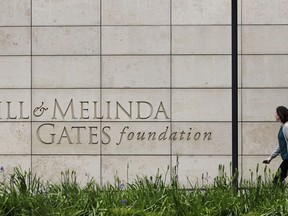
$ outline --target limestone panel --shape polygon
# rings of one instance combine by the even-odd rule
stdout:
[[[231,27],[225,26],[174,26],[173,29],[173,40],[172,38],[173,52],[175,54],[231,54]]]
[[[178,0],[176,1],[172,1],[173,24],[197,24],[195,25],[204,24],[231,24],[231,1],[227,0],[201,0],[203,1],[195,0]]]
[[[287,38],[288,36],[288,26],[282,25],[270,25],[266,26],[242,26],[242,53],[245,54],[287,54],[288,46]]]
[[[93,25],[100,25],[100,0],[91,0],[87,1],[79,0],[74,0],[64,1],[52,0],[48,1],[44,0],[37,1],[33,1],[33,25]]]
[[[0,175],[0,181],[3,182],[5,178],[6,180],[10,178],[10,175],[14,173],[14,168],[17,168],[22,170],[23,171],[27,171],[31,170],[31,156],[26,156],[8,155],[1,155],[0,157],[1,165],[4,169],[4,172],[1,172]]]
[[[31,90],[7,89],[1,89],[0,92],[0,122],[3,121],[30,121],[31,105]]]
[[[230,163],[232,159],[232,156],[173,156],[173,173],[178,176],[178,179],[181,185],[185,186],[187,188],[191,188],[196,186],[201,187],[213,183],[214,178],[219,175],[219,165],[224,165],[224,170],[230,177]]]
[[[238,54],[238,88],[239,88],[243,87],[242,86],[243,81],[242,76],[243,78],[242,73],[243,75],[242,66],[242,54],[240,57]],[[231,81],[232,83],[232,79],[231,77]],[[231,71],[232,74],[232,69]],[[231,67],[232,68],[232,64]],[[239,89],[241,90],[243,89]]]
[[[243,106],[242,116],[244,121],[275,121],[275,116],[276,108],[279,106],[288,106],[288,99],[287,90],[285,89],[244,89],[246,90],[242,90],[242,95],[243,99],[242,108]]]
[[[149,177],[151,176],[154,178],[157,174],[161,174],[164,181],[165,177],[168,182],[169,178],[170,156],[103,156],[102,159],[103,183],[109,182],[113,184],[113,183],[117,177],[123,183],[132,183],[137,177],[137,176],[141,178],[145,176]]]
[[[30,46],[31,46],[30,39],[31,32],[30,28],[26,27],[3,27],[1,28],[0,29],[0,55],[31,55],[31,51]]]
[[[99,27],[33,27],[33,54],[36,55],[94,55],[99,54],[99,39],[100,37],[99,32]]]
[[[31,86],[31,57],[27,57],[21,56],[14,57],[2,56],[0,59],[1,76],[0,83],[0,87],[3,88],[30,88]]]
[[[36,121],[95,121],[99,121],[100,115],[101,106],[100,99],[100,91],[91,89],[46,89],[34,89],[33,92],[33,120]]]
[[[170,54],[170,42],[169,38],[170,34],[170,28],[167,26],[107,26],[102,28],[102,42],[103,54]]]
[[[33,65],[33,87],[36,88],[100,88],[100,58],[96,56],[55,56],[47,57],[35,56],[32,63]]]
[[[63,177],[61,174],[63,171],[63,175],[68,170],[71,176],[72,171],[76,172],[77,181],[81,186],[85,186],[87,182],[88,182],[93,178],[98,184],[100,181],[100,157],[96,156],[50,156],[46,156],[33,156],[33,160],[32,164],[33,172],[37,173],[38,176],[41,176],[44,181],[50,181],[55,183],[59,183]]]
[[[1,126],[0,141],[1,139],[0,147],[1,151],[0,152],[2,154],[30,154],[31,152],[31,130],[30,123],[20,122],[8,122],[1,122]]]
[[[277,138],[280,125],[279,123],[243,123],[242,127],[243,129],[243,154],[250,154],[254,155],[261,154],[269,154],[273,152],[274,150],[278,145],[278,138]]]
[[[238,24],[239,22],[238,26],[238,31],[237,29],[238,33],[237,35],[238,39],[238,45],[237,49],[238,53],[238,57],[242,57],[239,55],[242,54],[242,25],[239,25],[240,23],[239,21]],[[231,52],[232,54],[232,49]]]
[[[175,89],[172,92],[172,119],[175,121],[231,121],[231,90],[225,89],[187,89],[183,90]]]
[[[266,159],[269,155],[268,153],[267,155],[263,155],[257,156],[256,155],[252,156],[244,156],[242,157],[242,161],[243,161],[241,165],[242,169],[242,177],[247,180],[251,180],[252,179],[255,183],[257,176],[261,176],[262,179],[268,181],[272,181],[275,174],[282,160],[281,157],[278,157],[268,164],[270,165],[264,164],[261,162]]]
[[[172,142],[173,154],[181,155],[185,154],[200,155],[207,155],[205,154],[214,155],[220,155],[231,154],[231,123],[192,123],[172,123],[172,131],[178,133],[172,136]]]
[[[104,89],[102,98],[103,102],[103,120],[108,121],[170,121],[170,93],[169,89],[133,89],[133,93],[130,89]]]
[[[285,55],[243,55],[242,58],[242,75],[243,73],[242,79],[243,87],[278,87],[276,88],[283,87],[288,87],[286,80],[288,80],[288,75],[287,71],[288,65],[288,57]]]
[[[171,133],[171,128],[169,123],[161,123],[159,122],[155,123],[151,123],[140,122],[134,123],[126,122],[124,123],[116,122],[112,123],[103,123],[104,131],[103,136],[105,143],[102,147],[102,153],[105,154],[166,154],[166,155],[170,153],[170,141],[169,137]]]
[[[173,83],[173,87],[231,87],[231,56],[174,56],[172,66],[173,70],[172,73]]]
[[[103,57],[102,69],[103,79],[102,86],[105,88],[114,87],[118,88],[149,87],[170,87],[170,58],[167,56],[115,56],[109,57]]]
[[[101,142],[100,137],[101,130],[100,127],[100,123],[96,122],[90,123],[76,122],[70,123],[72,122],[60,123],[43,122],[39,123],[33,123],[32,139],[33,143],[32,148],[34,154],[100,154],[100,146]]]
[[[238,24],[242,24],[242,16],[243,18],[242,13],[242,4],[243,6],[242,1],[237,1],[238,5],[237,8],[238,6],[237,10],[238,9],[237,13],[238,12],[237,16],[238,14],[237,20],[238,18]],[[230,23],[231,25],[231,22]]]
[[[106,0],[102,1],[103,19],[103,24],[106,25],[169,25],[170,21],[170,0],[144,0],[146,1],[140,0]]]
[[[0,0],[0,6],[1,4],[0,13],[0,26],[26,26],[31,24],[31,20],[30,22],[31,17],[30,0],[8,0],[10,1],[4,0]]]
[[[288,6],[288,2],[285,0],[279,0],[275,1],[267,0],[255,0],[251,1],[247,0],[243,0],[242,4],[243,6],[242,10],[243,20],[243,24],[288,24],[288,16],[287,12]]]

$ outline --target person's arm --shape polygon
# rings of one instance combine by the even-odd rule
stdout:
[[[287,147],[287,151],[288,149],[288,122],[286,122],[283,127],[283,133],[286,141]]]
[[[263,161],[263,163],[269,164],[270,163],[272,159],[276,158],[280,153],[280,147],[278,146],[271,154],[268,158]]]

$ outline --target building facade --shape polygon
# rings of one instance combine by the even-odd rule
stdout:
[[[68,169],[75,170],[82,183],[93,177],[99,183],[113,182],[117,175],[121,181],[132,181],[137,176],[162,174],[169,177],[177,175],[181,183],[188,187],[192,184],[212,182],[218,171],[218,165],[224,165],[229,174],[232,157],[232,144],[231,129],[232,125],[231,72],[231,0],[44,0],[0,0],[0,106],[1,142],[0,161],[5,170],[1,178],[8,176],[16,165],[33,172],[47,180],[56,181],[60,178],[60,172]],[[288,60],[288,0],[238,0],[238,30],[239,154],[239,171],[244,178],[249,178],[259,163],[261,170],[265,168],[261,163],[277,145],[277,133],[279,126],[274,117],[276,107],[280,105],[288,106]],[[280,158],[268,166],[272,172],[277,170]]]

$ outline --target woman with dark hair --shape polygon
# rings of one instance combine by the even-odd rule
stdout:
[[[271,160],[278,156],[280,154],[283,160],[278,169],[278,171],[273,181],[275,183],[282,183],[287,176],[288,166],[288,110],[285,106],[280,106],[276,108],[276,112],[275,117],[276,121],[281,122],[281,126],[278,133],[278,141],[279,145],[278,146],[267,159],[264,160],[263,163],[269,164]]]

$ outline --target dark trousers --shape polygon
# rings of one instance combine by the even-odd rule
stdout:
[[[277,172],[274,178],[273,182],[274,184],[281,183],[284,181],[287,176],[288,166],[288,160],[283,160],[279,167]]]

